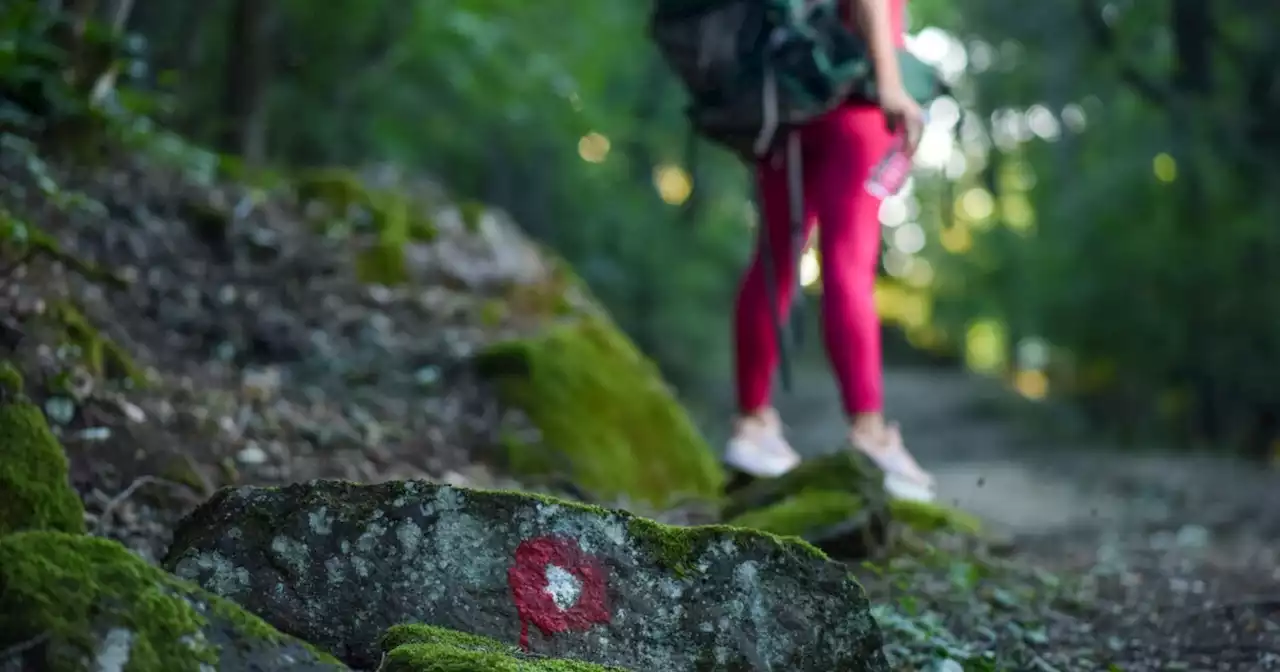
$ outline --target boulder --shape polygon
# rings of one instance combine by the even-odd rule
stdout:
[[[798,536],[822,549],[834,558],[845,560],[866,558],[879,552],[887,544],[890,519],[890,504],[883,487],[882,473],[864,456],[846,450],[808,460],[781,477],[757,480],[733,493],[722,512],[729,525],[758,529],[776,534]]]
[[[380,658],[378,635],[395,624],[421,623],[492,638],[535,655],[565,658],[643,672],[766,670],[876,672],[886,669],[879,633],[863,590],[847,570],[804,541],[728,527],[671,528],[630,514],[520,493],[475,491],[423,482],[395,482],[373,485],[320,481],[279,488],[224,489],[190,515],[179,527],[165,566],[178,575],[246,607],[283,631],[320,645],[355,667],[372,667]]]
[[[598,501],[626,500],[662,507],[684,499],[719,499],[726,478],[715,455],[653,365],[605,315],[574,318],[524,338],[492,345],[476,359],[480,373],[495,383],[504,402],[525,412],[542,435],[535,446],[511,440],[505,448],[510,471],[523,475],[562,474]]]
[[[74,533],[84,531],[84,512],[81,500],[68,481],[68,462],[61,446],[50,430],[42,410],[22,398],[22,378],[12,366],[0,361],[0,535],[20,530],[47,529]]]
[[[922,534],[947,533],[994,541],[984,533],[980,520],[970,514],[941,504],[889,499],[883,487],[883,472],[864,456],[847,450],[807,460],[795,469],[777,478],[755,480],[733,493],[725,504],[721,515],[732,525],[803,538],[838,560],[856,560],[874,556],[887,549],[895,530],[908,530]]]
[[[379,672],[627,672],[621,668],[609,667],[566,659],[550,659],[527,655],[515,647],[484,637],[423,625],[404,625],[391,628],[382,638],[381,647],[385,655]]]
[[[164,670],[180,671],[217,670],[221,672],[320,671],[348,669],[335,659],[279,632],[230,603],[175,578],[138,558],[116,542],[88,536],[46,531],[24,531],[0,537],[0,652],[9,654],[9,660],[0,660],[0,669],[77,671]]]

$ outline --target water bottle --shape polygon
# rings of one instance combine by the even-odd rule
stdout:
[[[873,168],[865,186],[867,192],[879,199],[884,199],[897,193],[904,185],[910,175],[913,166],[912,157],[905,151],[907,139],[905,132],[899,132],[895,137],[890,149]]]

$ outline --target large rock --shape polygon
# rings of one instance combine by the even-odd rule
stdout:
[[[734,493],[725,505],[723,515],[730,525],[759,529],[776,534],[798,536],[814,544],[832,556],[841,559],[860,559],[876,554],[887,545],[890,519],[890,505],[882,484],[883,474],[866,458],[845,449],[836,453],[807,460],[791,471],[777,478],[757,480]]]
[[[348,669],[337,661],[274,629],[228,602],[181,581],[148,564],[114,541],[59,532],[27,531],[0,537],[0,652],[12,652],[8,660],[0,659],[0,670],[55,670],[59,672],[141,670],[248,672],[293,671],[304,672]]]
[[[723,507],[722,516],[732,525],[803,538],[835,558],[846,560],[863,559],[886,551],[898,532],[907,530],[927,534],[942,532],[996,541],[984,534],[980,521],[972,515],[943,505],[890,499],[883,488],[883,472],[864,456],[846,449],[831,454],[807,460],[795,469],[777,478],[756,480],[732,494]]]
[[[221,491],[182,523],[165,564],[173,572],[241,604],[284,631],[317,643],[355,666],[371,666],[379,660],[378,636],[385,628],[402,623],[424,623],[522,645],[528,652],[622,667],[637,672],[794,670],[861,672],[886,670],[880,637],[863,590],[845,569],[808,544],[753,531],[722,527],[672,528],[624,513],[515,493],[472,491],[417,481],[363,486],[340,482],[314,482],[277,489],[242,488]]]
[[[706,442],[653,365],[605,315],[594,315],[569,320],[527,338],[494,345],[478,357],[479,371],[497,383],[504,401],[525,411],[543,435],[536,446],[510,442],[507,453],[512,471],[525,474],[562,473],[569,475],[574,484],[605,502],[623,498],[661,507],[684,498],[719,499],[725,480],[723,470]]]
[[[51,432],[42,411],[22,397],[22,378],[11,365],[0,361],[0,535],[24,529],[45,529],[81,533],[84,529],[82,501],[68,482],[68,463],[62,448]]]

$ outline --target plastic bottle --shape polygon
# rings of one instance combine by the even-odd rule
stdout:
[[[889,150],[873,168],[865,186],[866,190],[875,197],[884,199],[897,193],[905,184],[911,173],[913,165],[912,157],[905,151],[906,137],[905,131],[897,133]],[[925,121],[927,125],[927,116]]]

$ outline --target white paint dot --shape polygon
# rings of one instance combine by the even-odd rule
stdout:
[[[546,590],[551,595],[556,606],[562,610],[567,610],[576,602],[582,591],[581,581],[571,573],[560,567],[553,565],[547,565],[545,572],[548,584]]]

